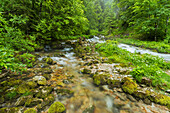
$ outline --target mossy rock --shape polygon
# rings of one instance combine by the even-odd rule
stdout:
[[[157,103],[161,104],[162,105],[169,106],[170,104],[170,97],[162,94],[158,94],[156,95],[155,96],[154,102],[155,101]]]
[[[107,83],[109,86],[109,88],[120,87],[121,87],[121,81],[120,80],[116,80],[112,79],[114,80],[110,79],[107,79]]]
[[[108,79],[110,75],[108,74],[96,74],[93,76],[94,84],[99,85],[103,85],[107,84],[107,79]]]
[[[0,104],[4,103],[5,101],[4,97],[2,97],[4,96],[0,97]]]
[[[40,85],[46,85],[47,82],[45,77],[41,76],[35,76],[33,79],[33,81],[35,81]]]
[[[64,95],[70,95],[74,93],[73,91],[66,89],[57,89],[57,94]]]
[[[127,77],[126,76],[123,80],[124,84],[122,86],[123,91],[128,92],[126,93],[132,94],[137,90],[137,86],[139,86],[135,83],[137,82],[134,82],[131,78]]]
[[[45,75],[41,75],[44,76],[48,81],[51,77],[51,75],[49,74],[43,74]]]
[[[48,64],[53,64],[53,59],[52,59],[48,57],[47,58],[43,58],[43,62],[44,61]]]
[[[53,103],[50,107],[48,111],[48,113],[61,113],[65,111],[66,110],[64,105],[60,102],[57,102]]]
[[[84,74],[91,74],[91,70],[89,69],[84,68],[81,72]]]
[[[22,80],[17,80],[13,78],[9,80],[8,84],[9,86],[13,86],[18,85],[22,83]]]
[[[0,113],[18,113],[20,109],[21,108],[15,107],[10,108],[4,107],[6,108],[1,108],[0,111]]]
[[[25,83],[31,88],[33,88],[37,87],[37,83],[33,81],[29,81]]]
[[[43,98],[45,98],[51,93],[52,89],[52,87],[46,87],[40,90],[39,91],[35,96],[36,97],[45,99]]]
[[[25,84],[20,84],[22,85],[18,86],[18,88],[16,89],[19,94],[23,94],[29,91],[30,89],[30,88],[27,84],[23,83]]]
[[[44,107],[53,103],[55,99],[54,95],[50,94],[52,95],[49,95],[49,96],[45,98],[43,102],[37,106],[37,109],[40,110],[44,108]]]
[[[18,100],[17,98],[17,103],[16,101],[15,106],[23,106],[27,100],[28,99],[33,97],[31,96],[24,96],[20,97]]]
[[[41,99],[35,98],[31,98],[27,99],[27,101],[25,102],[25,106],[28,107],[32,107],[41,103],[43,101]]]
[[[147,98],[150,94],[151,92],[147,90],[139,89],[137,90],[132,94],[135,96],[141,99],[143,99]]]
[[[35,109],[34,108],[30,108],[26,110],[25,109],[24,113],[37,113]]]

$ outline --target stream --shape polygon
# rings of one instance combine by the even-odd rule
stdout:
[[[63,96],[59,97],[59,95],[55,94],[57,98],[56,97],[56,101],[60,101],[61,102],[65,105],[67,110],[66,112],[69,113],[94,113],[92,112],[99,113],[119,113],[119,109],[114,106],[114,104],[113,100],[115,97],[108,94],[103,93],[98,87],[94,86],[92,78],[87,75],[86,76],[79,71],[81,67],[81,65],[78,65],[82,62],[84,62],[83,60],[74,56],[74,52],[72,52],[72,49],[74,48],[65,48],[63,49],[56,52],[58,52],[63,55],[59,57],[53,56],[54,52],[49,52],[42,55],[44,56],[38,59],[41,60],[46,57],[50,55],[53,60],[57,62],[57,64],[55,68],[52,69],[62,69],[66,75],[74,75],[73,83],[68,83],[68,86],[64,86],[64,88],[73,90],[74,92],[74,96],[70,98],[65,97]]]
[[[134,46],[121,43],[120,44],[119,42],[118,47],[126,50],[132,53],[136,53],[134,52],[142,54],[147,54],[145,53],[150,54],[156,56],[158,56],[162,58],[167,61],[170,61],[170,54],[167,54],[154,52],[148,49],[144,49]],[[96,36],[93,36],[95,37],[91,39],[87,39],[91,42],[100,43],[104,43],[104,41],[105,43],[104,38],[105,37],[101,36],[101,38],[100,38]],[[102,38],[103,40],[101,40]]]
[[[65,42],[55,43],[56,49],[53,49],[48,45],[45,46],[44,51],[33,53],[39,58],[34,63],[33,67],[28,68],[27,71],[20,74],[14,73],[6,73],[1,76],[0,87],[0,113],[27,113],[26,110],[34,110],[38,113],[54,113],[53,109],[54,110],[63,110],[58,113],[169,113],[169,109],[165,106],[154,103],[150,99],[146,98],[140,98],[135,95],[129,94],[123,89],[124,83],[127,87],[126,82],[133,82],[129,84],[140,89],[136,92],[144,96],[148,90],[152,94],[153,88],[148,86],[144,84],[137,86],[129,72],[134,68],[130,67],[122,66],[121,63],[114,63],[110,64],[106,62],[108,59],[100,56],[94,49],[94,43],[105,43],[104,36],[97,37],[95,35],[94,38],[84,40],[80,40],[77,43],[76,40],[69,40]],[[118,46],[123,49],[125,49],[133,53],[135,52],[146,53],[150,54],[157,55],[164,58],[165,60],[170,61],[169,54],[161,54],[142,49],[124,44],[119,44]],[[57,103],[59,104],[55,107],[52,106]],[[155,98],[155,92],[152,96]],[[124,79],[126,83],[123,82]],[[170,98],[166,96],[166,98]],[[48,112],[51,110],[52,112]],[[29,113],[33,113],[32,111]]]
[[[55,93],[56,99],[55,101],[59,101],[63,103],[65,105],[66,109],[66,113],[129,113],[125,111],[130,111],[130,113],[142,113],[145,111],[150,112],[153,110],[160,111],[159,107],[154,104],[149,105],[149,109],[147,104],[146,106],[142,101],[138,102],[132,97],[130,95],[126,96],[126,94],[120,89],[110,90],[107,85],[103,86],[102,88],[100,87],[96,87],[93,83],[93,79],[87,74],[83,74],[79,71],[84,67],[80,64],[85,62],[80,58],[76,57],[72,47],[68,47],[63,49],[54,51],[50,52],[43,53],[43,56],[39,58],[40,61],[44,58],[48,56],[58,63],[54,66],[51,69],[56,70],[60,69],[64,70],[65,75],[73,75],[74,77],[71,82],[67,81],[65,81],[67,85],[64,85],[63,88],[65,88],[69,90],[71,89],[74,93],[71,97],[58,95],[59,94]],[[138,52],[145,53],[155,53],[147,50],[142,50],[136,47],[130,46],[123,44],[119,44],[119,48],[126,49],[132,53],[136,51]],[[101,38],[94,36],[94,38],[90,39],[86,39],[90,42],[97,43],[104,43],[105,41],[99,39]],[[158,55],[165,58],[165,59],[169,61],[170,59],[168,55],[160,54],[156,53],[153,55]],[[56,52],[57,54],[59,53],[63,55],[61,56],[55,56]],[[117,64],[112,64],[111,69],[112,67]],[[75,43],[75,40],[71,41]],[[64,41],[62,44],[65,45]],[[169,112],[163,111],[167,113]]]

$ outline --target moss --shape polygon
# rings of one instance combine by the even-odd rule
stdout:
[[[5,107],[6,108],[1,108],[0,111],[0,113],[18,113],[18,112],[20,108],[16,107],[9,108]]]
[[[30,88],[34,88],[37,87],[37,83],[36,83],[33,81],[29,81],[26,83]]]
[[[44,107],[54,102],[55,98],[54,99],[54,95],[50,94],[52,95],[49,95],[49,96],[45,98],[43,102],[37,106],[37,109],[40,110]]]
[[[73,91],[66,89],[58,89],[57,92],[57,94],[66,95],[70,95],[74,93]]]
[[[7,113],[8,109],[9,108],[1,108],[0,111],[0,113]]]
[[[84,74],[91,74],[91,70],[84,68],[81,72]]]
[[[65,111],[65,106],[60,102],[56,102],[54,103],[50,106],[50,107],[48,111],[48,113],[61,113]]]
[[[53,60],[51,58],[47,57],[48,58],[43,58],[44,61],[48,64],[53,64]]]
[[[25,109],[24,113],[37,113],[35,109],[34,108],[30,108],[26,110]]]
[[[22,80],[16,80],[13,78],[11,78],[8,83],[9,86],[12,86],[17,85],[22,83]]]
[[[135,96],[142,99],[146,98],[150,95],[150,91],[146,90],[141,90],[143,89],[139,90],[138,90],[134,92],[134,96]]]
[[[17,92],[20,94],[23,94],[29,91],[30,89],[28,85],[26,84],[22,84],[17,88]]]
[[[43,74],[45,75],[41,75],[44,76],[48,81],[51,77],[51,75],[49,74]]]
[[[113,79],[109,79],[108,78],[107,83],[109,86],[109,87],[113,88],[114,87],[120,87],[121,85],[121,81],[119,80],[113,80],[115,79],[111,80]]]
[[[51,93],[52,89],[51,87],[46,87],[44,88],[38,92],[35,96],[39,98],[43,98],[44,99],[45,98]]]
[[[133,94],[137,89],[137,85],[131,78],[127,77],[126,77],[123,79],[124,83],[122,86],[123,91],[128,92],[126,93]]]
[[[5,100],[3,96],[1,97],[0,98],[0,104],[2,104]]]
[[[155,96],[155,100],[153,100],[157,103],[161,104],[162,105],[166,105],[166,106],[170,105],[170,97],[162,94],[158,94]]]
[[[27,101],[25,102],[25,106],[30,107],[32,107],[41,103],[42,101],[42,100],[35,98],[31,98],[27,99]]]
[[[9,92],[5,95],[7,99],[11,99],[10,100],[16,97],[17,96],[17,92],[15,91],[11,91]]]
[[[107,79],[109,76],[109,74],[96,74],[93,76],[94,84],[98,85],[102,85],[107,84]]]

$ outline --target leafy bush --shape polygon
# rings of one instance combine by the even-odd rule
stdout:
[[[0,74],[4,68],[5,69],[9,70],[10,69],[12,71],[19,70],[23,70],[23,67],[26,65],[21,64],[23,63],[17,62],[16,63],[16,58],[15,60],[14,55],[15,51],[11,49],[7,48],[5,48],[5,47],[1,45],[0,48]]]

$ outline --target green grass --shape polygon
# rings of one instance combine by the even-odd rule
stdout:
[[[97,51],[99,52],[101,56],[108,57],[108,62],[117,62],[127,64],[132,64],[134,68],[132,72],[131,73],[134,78],[139,82],[141,82],[142,78],[142,77],[146,77],[152,80],[152,86],[160,86],[167,85],[169,89],[170,87],[170,79],[166,79],[170,76],[163,71],[169,69],[170,69],[170,62],[166,62],[161,58],[157,56],[154,56],[149,54],[145,54],[131,53],[125,50],[118,47],[116,41],[107,41],[106,43],[98,44],[96,46]]]

